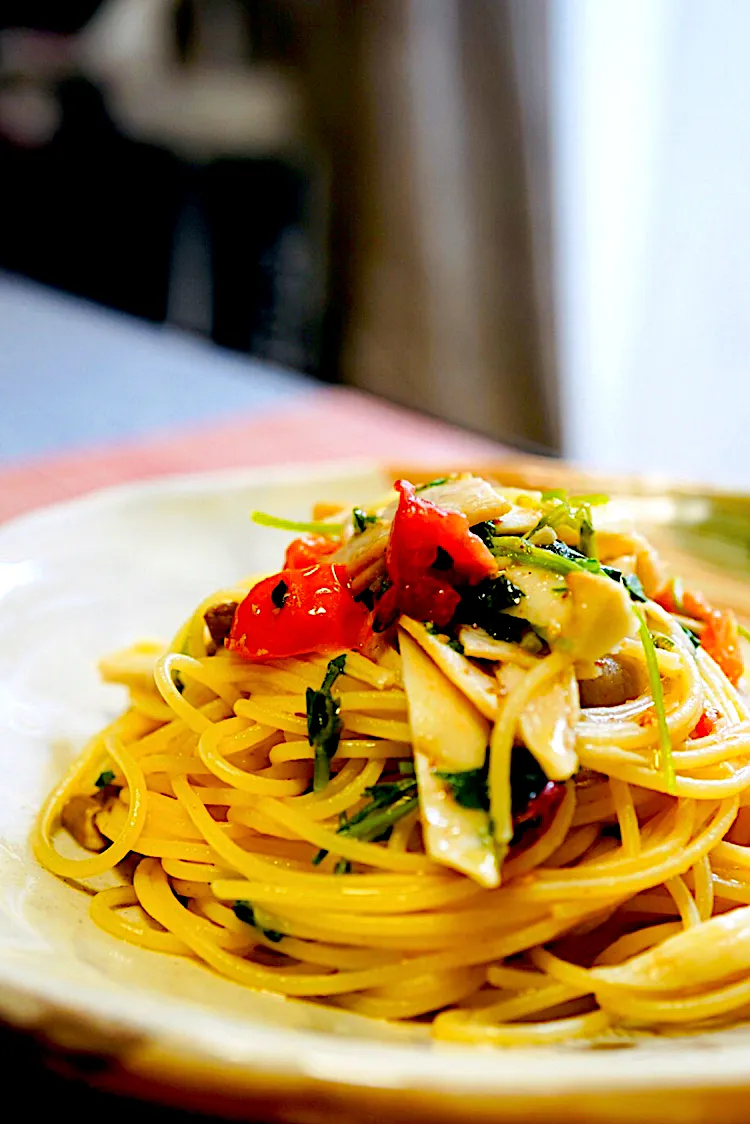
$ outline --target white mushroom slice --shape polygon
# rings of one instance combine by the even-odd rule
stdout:
[[[434,662],[404,630],[400,628],[399,635],[403,676],[415,752],[423,753],[435,768],[451,771],[461,771],[480,768],[484,763],[490,725],[469,700],[446,676]]]
[[[140,689],[146,689],[153,686],[153,672],[157,659],[164,654],[164,643],[146,640],[137,643],[128,648],[116,651],[99,660],[98,669],[103,682],[122,684],[129,687]]]
[[[483,629],[476,626],[465,625],[459,629],[458,636],[467,656],[487,660],[513,663],[526,668],[533,667],[537,661],[536,657],[515,644],[493,638],[490,634]]]
[[[399,632],[404,682],[408,702],[425,845],[428,854],[438,862],[466,873],[485,886],[497,886],[500,879],[497,857],[489,826],[489,815],[481,809],[468,809],[458,804],[451,787],[437,772],[462,772],[481,768],[484,763],[489,735],[489,724],[411,637],[402,628]]]
[[[542,517],[542,510],[514,505],[506,513],[496,520],[497,534],[518,535],[524,535],[535,527]]]
[[[497,686],[495,679],[470,662],[466,657],[449,646],[447,636],[434,635],[427,631],[424,625],[406,616],[402,616],[399,623],[402,628],[411,635],[447,677],[476,707],[484,717],[492,720],[496,718],[498,709]]]
[[[593,661],[611,652],[625,638],[636,634],[638,625],[627,590],[621,583],[613,581],[608,577],[582,571],[567,574],[566,583],[572,597],[572,612],[566,627],[564,637],[564,649],[576,660]]]
[[[499,561],[503,575],[523,592],[524,596],[519,605],[507,610],[508,615],[528,620],[535,630],[552,646],[557,639],[566,633],[572,613],[572,600],[564,577],[557,573],[514,563],[504,564],[502,557]]]
[[[500,872],[497,854],[491,837],[488,814],[484,810],[461,807],[456,801],[448,784],[436,774],[424,753],[415,753],[415,766],[419,792],[424,841],[427,852],[434,860],[468,875],[485,888],[496,888],[500,883]]]
[[[596,542],[599,560],[608,563],[621,555],[636,555],[641,546],[642,541],[640,536],[631,531],[597,529],[596,536]]]
[[[603,530],[597,532],[597,546],[600,558],[605,561],[614,560],[623,555],[635,556],[635,571],[641,582],[647,596],[653,598],[664,585],[667,577],[666,569],[656,549],[638,532],[620,532]]]
[[[550,780],[566,780],[577,771],[578,761],[575,751],[575,728],[580,716],[578,686],[572,666],[564,669],[558,676],[546,683],[529,699],[520,716],[519,729],[524,742]],[[508,695],[523,679],[527,672],[517,666],[508,664],[497,670],[498,681]]]

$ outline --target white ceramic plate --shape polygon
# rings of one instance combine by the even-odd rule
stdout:
[[[315,1103],[327,1120],[339,1113],[372,1113],[372,1119],[496,1119],[507,1111],[531,1119],[588,1118],[591,1111],[647,1119],[679,1118],[679,1103],[698,1121],[700,1103],[731,1105],[731,1090],[750,1083],[750,1034],[746,1028],[685,1037],[624,1040],[605,1051],[580,1044],[531,1050],[486,1051],[432,1044],[421,1029],[393,1027],[307,1003],[247,991],[192,962],[134,948],[100,932],[87,918],[88,897],[38,868],[29,850],[28,837],[36,808],[87,737],[120,709],[124,701],[120,688],[99,684],[94,665],[101,655],[145,635],[166,638],[206,593],[248,572],[277,567],[286,537],[250,524],[247,512],[256,507],[287,516],[305,516],[317,498],[362,502],[381,494],[386,480],[373,464],[340,464],[288,471],[257,471],[171,479],[115,489],[29,515],[0,529],[0,1015],[12,1022],[117,1058],[129,1072],[188,1090],[229,1093],[263,1106],[265,1118],[309,1121]]]

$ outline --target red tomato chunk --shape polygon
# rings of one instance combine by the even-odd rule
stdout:
[[[347,567],[339,564],[320,564],[304,569],[286,569],[258,583],[238,607],[226,648],[249,660],[262,661],[313,653],[325,654],[359,648],[368,635],[369,614],[363,605],[355,601],[348,584]]]

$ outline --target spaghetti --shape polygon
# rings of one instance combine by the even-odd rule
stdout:
[[[41,811],[32,841],[40,863],[62,879],[83,880],[112,871],[113,884],[92,896],[91,917],[108,934],[146,948],[197,959],[238,984],[290,996],[313,997],[380,1020],[432,1015],[431,1032],[440,1039],[503,1045],[543,1043],[600,1035],[614,1028],[708,1025],[748,1015],[750,1002],[750,706],[739,688],[743,668],[736,621],[666,577],[650,544],[630,529],[608,527],[603,498],[507,489],[466,474],[416,489],[403,480],[382,504],[350,514],[323,508],[290,547],[281,573],[214,594],[200,605],[165,652],[143,643],[103,661],[102,674],[130,691],[126,712],[95,737]],[[89,853],[59,847],[61,824]]]

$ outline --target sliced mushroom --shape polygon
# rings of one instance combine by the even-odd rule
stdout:
[[[156,661],[164,653],[164,645],[156,641],[141,641],[128,648],[112,653],[100,660],[98,667],[103,682],[123,684],[128,687],[146,689],[153,684],[153,672]]]
[[[640,695],[640,684],[638,675],[634,667],[611,656],[606,656],[595,661],[599,673],[597,677],[580,680],[578,684],[581,704],[584,708],[618,706]]]
[[[235,600],[216,604],[207,609],[204,614],[205,623],[216,649],[222,648],[226,639],[229,636],[238,604]]]
[[[61,814],[61,824],[83,848],[98,853],[107,849],[109,842],[99,829],[95,819],[107,802],[109,795],[104,789],[94,794],[88,795],[81,794],[72,796],[63,807]]]
[[[413,637],[447,677],[476,707],[485,718],[493,720],[497,717],[498,708],[497,681],[460,653],[454,650],[448,643],[449,637],[434,635],[428,632],[424,625],[403,615],[400,621],[400,626]]]

